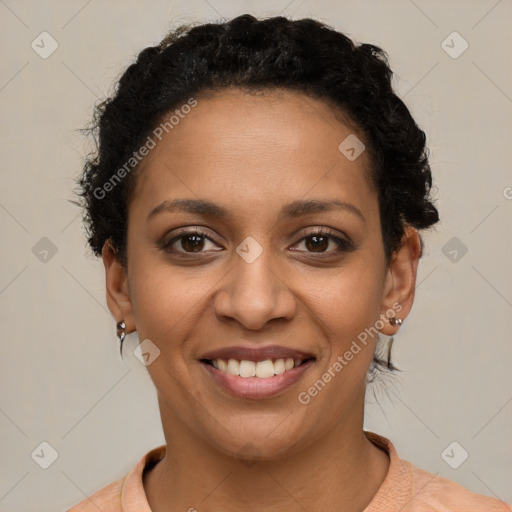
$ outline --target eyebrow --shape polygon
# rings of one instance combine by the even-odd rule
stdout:
[[[154,216],[162,212],[182,212],[201,215],[210,217],[228,219],[232,218],[231,213],[223,207],[211,201],[199,199],[175,199],[171,201],[165,200],[151,210],[147,217],[147,221],[151,220]],[[341,210],[349,212],[359,217],[366,224],[366,220],[361,211],[351,203],[338,200],[327,200],[310,199],[306,200],[297,200],[282,207],[278,218],[294,218],[310,214],[337,210]]]

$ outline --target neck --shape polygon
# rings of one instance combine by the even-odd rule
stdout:
[[[279,460],[247,461],[233,458],[218,450],[198,436],[193,435],[185,425],[179,424],[169,411],[161,407],[162,419],[166,436],[167,454],[157,465],[145,474],[144,487],[152,512],[171,512],[187,510],[201,512],[251,510],[285,511],[290,512],[309,510],[339,510],[342,503],[344,512],[361,512],[370,502],[385,478],[389,467],[389,457],[367,439],[362,428],[363,414],[357,415],[357,421],[341,421],[307,448]],[[172,425],[172,431],[166,432],[165,425]]]

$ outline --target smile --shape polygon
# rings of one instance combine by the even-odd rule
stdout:
[[[227,360],[221,358],[213,360],[206,360],[206,363],[211,365],[222,372],[235,376],[239,376],[243,378],[256,377],[262,379],[270,378],[276,375],[280,375],[301,365],[306,360],[300,359],[286,358],[282,358],[274,360],[270,359],[262,361],[257,361],[229,359]]]
[[[199,360],[207,374],[222,392],[246,399],[263,399],[273,397],[284,393],[297,383],[308,369],[315,363],[316,359],[313,354],[286,347],[273,345],[264,347],[226,347],[212,351],[203,355]]]

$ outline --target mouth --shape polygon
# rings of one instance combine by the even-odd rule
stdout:
[[[308,362],[314,360],[313,356],[305,359],[284,358],[270,359],[266,359],[262,361],[256,361],[244,359],[238,360],[233,358],[225,359],[219,358],[213,359],[200,359],[201,362],[229,375],[245,378],[256,377],[262,379],[266,379],[283,374]]]
[[[217,350],[204,355],[199,361],[220,388],[232,395],[244,398],[259,399],[272,397],[283,393],[293,386],[314,363],[317,359],[314,355],[297,350],[278,346],[269,346],[260,348],[233,347]]]

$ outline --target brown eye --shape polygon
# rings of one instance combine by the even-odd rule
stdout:
[[[205,244],[205,241],[203,236],[195,234],[191,235],[180,237],[181,241],[181,247],[187,252],[196,252],[201,251]]]
[[[208,234],[198,229],[189,229],[177,234],[168,240],[161,243],[160,248],[166,252],[180,256],[184,256],[209,252],[209,250],[215,250],[215,247],[218,247],[208,235]],[[210,243],[212,247],[207,247]]]
[[[305,238],[306,242],[306,248],[313,252],[324,252],[328,248],[329,244],[329,237],[313,235],[315,236],[310,236]]]
[[[334,254],[342,252],[347,252],[353,250],[353,245],[349,241],[332,234],[331,230],[327,230],[323,229],[309,234],[301,239],[298,244],[304,243],[306,253],[330,254]],[[334,244],[334,248],[330,249],[329,248]]]

